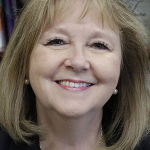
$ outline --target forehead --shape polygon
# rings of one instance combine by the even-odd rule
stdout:
[[[53,23],[52,21],[50,25],[49,22],[49,18],[47,18],[46,28],[48,28],[53,25],[57,24],[61,22],[64,22],[64,20],[71,21],[69,22],[76,21],[77,23],[81,23],[92,22],[97,23],[102,26],[106,25],[110,27],[112,30],[117,31],[118,31],[118,28],[113,19],[113,18],[109,12],[106,13],[106,5],[104,5],[104,0],[66,0],[61,0],[60,2],[56,1],[55,7],[54,10]]]

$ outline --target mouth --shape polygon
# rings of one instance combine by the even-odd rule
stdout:
[[[70,87],[73,88],[85,87],[89,87],[95,84],[90,83],[80,82],[64,81],[55,81],[57,84]]]

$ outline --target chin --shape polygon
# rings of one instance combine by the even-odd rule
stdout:
[[[63,109],[60,109],[56,111],[62,116],[70,118],[78,118],[84,116],[89,115],[89,112],[90,114],[93,110],[97,110],[95,109],[90,108],[92,107],[86,107],[82,105],[83,106],[74,107],[76,106],[70,107],[63,107]],[[100,110],[99,108],[98,110]]]

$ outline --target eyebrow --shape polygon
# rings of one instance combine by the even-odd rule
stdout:
[[[117,35],[120,37],[119,33],[117,34],[117,32],[112,30],[113,32],[112,36],[111,34],[108,33],[110,32],[104,33],[105,31],[101,29],[98,27],[96,27],[96,29],[91,30],[91,33],[89,39],[96,38],[104,38],[104,39],[109,41],[110,43],[114,45],[116,41],[114,37],[114,35]],[[63,26],[55,26],[57,27],[53,27],[52,31],[54,32],[63,34],[71,37],[71,34],[69,33],[67,28]],[[47,30],[48,32],[50,31],[48,30]]]

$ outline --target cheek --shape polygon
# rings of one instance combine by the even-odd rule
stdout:
[[[110,82],[108,83],[113,83],[117,84],[118,82],[119,77],[120,73],[121,58],[119,57],[108,57],[104,59],[101,59],[100,61],[100,59],[96,61],[93,65],[94,67],[93,66],[95,74],[95,75],[98,80],[100,80],[100,82],[104,83],[108,82],[106,83]]]
[[[30,76],[36,76],[34,77],[41,76],[49,77],[51,76],[55,73],[59,65],[59,62],[58,62],[56,57],[48,51],[49,52],[42,50],[44,49],[36,49],[36,50],[32,52],[30,60],[30,64],[29,71]]]

